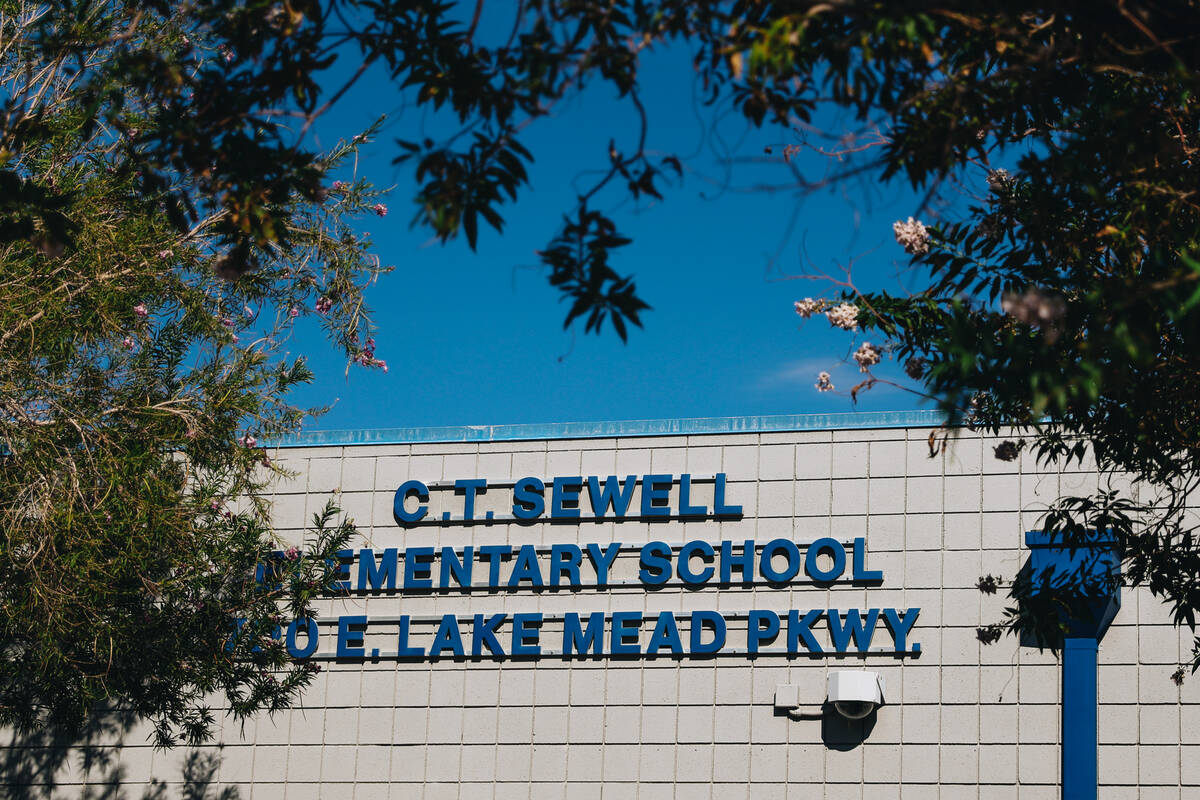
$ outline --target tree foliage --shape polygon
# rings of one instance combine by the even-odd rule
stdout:
[[[759,27],[750,69],[777,79],[820,80],[833,99],[886,126],[889,134],[877,158],[884,175],[901,177],[935,195],[949,180],[970,188],[975,201],[920,230],[898,223],[896,239],[908,249],[921,289],[908,296],[853,290],[841,299],[857,305],[859,326],[887,337],[886,350],[903,362],[954,419],[997,432],[1018,428],[1043,464],[1093,459],[1103,478],[1098,492],[1057,499],[1041,523],[1070,543],[1082,543],[1097,530],[1115,533],[1128,584],[1149,586],[1194,633],[1200,601],[1200,563],[1196,516],[1187,510],[1200,470],[1200,409],[1197,390],[1200,283],[1198,169],[1200,117],[1200,16],[1194,3],[1147,3],[890,5],[842,4],[783,13]],[[1016,582],[1007,623],[1053,647],[1066,622],[1029,604],[1034,576]],[[996,456],[1012,460],[1017,450],[1011,442]],[[1199,637],[1191,668],[1200,665]]]
[[[286,355],[287,338],[298,319],[318,317],[332,343],[361,364],[377,367],[361,292],[381,270],[352,224],[376,197],[364,181],[307,194],[293,187],[268,196],[278,235],[256,257],[256,269],[233,281],[225,277],[233,210],[209,205],[205,179],[176,168],[162,184],[149,181],[141,139],[159,108],[131,77],[93,76],[120,60],[122,42],[182,35],[151,15],[110,16],[111,6],[100,6],[59,33],[76,57],[57,56],[42,38],[58,29],[42,9],[6,9],[0,19],[2,89],[8,108],[3,172],[9,212],[0,249],[0,631],[0,721],[26,729],[47,726],[76,731],[95,707],[108,703],[154,721],[159,744],[208,738],[213,700],[222,696],[236,717],[288,705],[312,676],[313,665],[292,663],[278,638],[280,622],[312,616],[312,602],[330,584],[325,560],[353,531],[332,509],[317,517],[308,546],[279,563],[263,492],[273,470],[257,439],[296,430],[305,412],[287,403],[288,388],[311,377],[303,359]],[[353,144],[305,160],[320,175],[353,154]],[[186,228],[170,212],[180,197],[189,198],[198,215]],[[275,581],[263,580],[260,564],[285,574]],[[106,87],[99,107],[92,79]]]
[[[330,172],[377,132],[319,153],[309,131],[368,70],[385,70],[416,107],[451,115],[461,130],[444,140],[400,137],[395,155],[418,179],[413,223],[476,247],[481,226],[502,230],[506,210],[528,182],[525,130],[583,87],[603,82],[628,103],[638,143],[623,153],[613,138],[596,181],[580,190],[540,254],[549,280],[567,299],[566,323],[625,335],[647,305],[615,262],[627,240],[593,199],[606,188],[657,199],[682,162],[648,152],[639,70],[643,51],[672,41],[689,47],[706,102],[726,101],[752,125],[805,125],[823,101],[843,106],[882,135],[858,154],[884,177],[905,180],[935,199],[947,186],[979,188],[967,209],[896,228],[924,288],[906,297],[853,289],[830,308],[843,327],[882,332],[888,344],[859,350],[864,371],[888,353],[953,416],[993,430],[1024,429],[1040,459],[1094,458],[1104,477],[1131,476],[1143,488],[1059,500],[1045,524],[1075,537],[1100,527],[1118,533],[1129,581],[1148,584],[1190,626],[1200,603],[1200,555],[1186,507],[1200,454],[1194,341],[1200,304],[1196,155],[1200,16],[1189,2],[1011,3],[767,2],[763,0],[533,0],[501,5],[506,24],[479,24],[496,4],[406,0],[221,0],[199,3],[0,0],[0,404],[0,625],[0,720],[32,727],[52,720],[71,728],[99,701],[121,702],[158,721],[161,742],[208,735],[207,695],[223,690],[238,715],[289,703],[311,673],[289,662],[270,636],[281,613],[304,617],[329,580],[324,560],[351,531],[332,511],[316,518],[312,544],[279,560],[261,490],[271,473],[256,439],[295,430],[303,414],[287,402],[287,389],[310,375],[283,347],[296,319],[315,318],[352,363],[379,368],[362,291],[381,271],[352,224],[355,215],[387,212],[367,182],[330,182]],[[337,59],[357,64],[339,84],[332,78]],[[273,580],[254,580],[257,565],[270,563]],[[1018,607],[1009,623],[1037,627]]]

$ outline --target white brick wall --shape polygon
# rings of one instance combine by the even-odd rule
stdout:
[[[987,648],[976,641],[975,627],[998,620],[1007,598],[980,594],[974,585],[983,573],[1011,576],[1024,560],[1023,532],[1058,491],[1094,485],[1094,476],[1076,469],[1063,475],[1040,470],[1027,452],[1010,464],[991,458],[992,441],[964,431],[930,459],[926,428],[519,442],[290,448],[275,457],[299,475],[276,485],[276,521],[285,540],[299,541],[305,521],[335,492],[362,532],[364,547],[667,541],[866,537],[870,568],[884,570],[884,584],[864,589],[840,581],[826,589],[801,579],[785,590],[766,586],[645,591],[641,586],[537,592],[480,591],[352,598],[327,602],[323,613],[442,615],[509,612],[720,610],[874,607],[922,608],[910,640],[921,642],[920,658],[877,656],[818,659],[724,655],[711,659],[494,660],[345,664],[328,663],[297,710],[223,729],[219,744],[196,752],[217,764],[213,785],[233,787],[241,798],[814,798],[1057,798],[1060,668],[1052,654],[1020,648],[1010,636]],[[1200,798],[1200,680],[1180,688],[1168,679],[1189,643],[1147,593],[1127,591],[1122,610],[1100,649],[1100,796]],[[677,473],[728,473],[728,499],[746,510],[743,520],[555,524],[398,527],[392,518],[392,494],[401,481],[534,476]],[[775,714],[772,702],[776,684],[822,685],[826,670],[863,666],[886,675],[888,700],[860,745],[848,739],[837,720],[797,720]],[[175,796],[189,752],[154,753],[135,729],[110,763],[84,774],[76,757],[57,776],[62,797],[80,796],[82,783],[104,783],[118,764],[128,797],[140,797],[153,778]],[[479,512],[508,513],[508,492],[495,490],[477,499]],[[624,555],[613,579],[635,580],[637,556]]]

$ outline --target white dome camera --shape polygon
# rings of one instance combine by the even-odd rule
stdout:
[[[851,720],[863,719],[884,702],[884,678],[877,673],[865,671],[835,671],[828,674],[828,699],[840,715]]]

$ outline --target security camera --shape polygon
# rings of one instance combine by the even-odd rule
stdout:
[[[840,715],[851,720],[863,719],[884,702],[884,678],[877,673],[864,671],[835,671],[828,674],[828,699]]]

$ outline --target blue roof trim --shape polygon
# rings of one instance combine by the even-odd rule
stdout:
[[[941,412],[933,410],[909,411],[668,419],[591,422],[576,422],[350,430],[311,431],[298,433],[267,443],[273,447],[299,447],[450,442],[485,442],[552,439],[573,439],[807,431],[884,428],[929,427],[941,425],[946,419]]]

